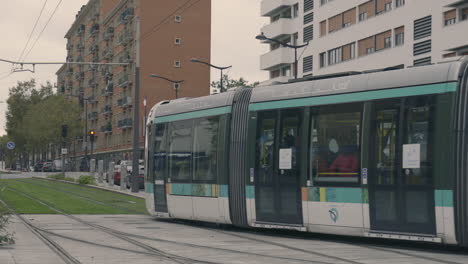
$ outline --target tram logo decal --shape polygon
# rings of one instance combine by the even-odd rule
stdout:
[[[339,218],[339,214],[337,209],[335,208],[333,208],[329,210],[329,214],[332,221],[335,223],[337,222]]]

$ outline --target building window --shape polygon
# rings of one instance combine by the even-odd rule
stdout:
[[[281,76],[291,76],[291,66],[285,66],[287,67],[283,67],[281,70]]]
[[[386,3],[384,8],[384,12],[390,11],[392,8],[392,3],[390,2],[388,3]]]
[[[299,13],[299,6],[296,2],[296,4],[294,4],[293,9],[293,16],[294,18],[298,17]]]
[[[444,25],[446,26],[451,25],[456,23],[456,10],[454,9],[451,10],[446,12],[444,12]]]
[[[395,46],[399,46],[404,44],[404,32],[401,32],[395,35]]]
[[[350,59],[354,59],[356,56],[356,45],[355,43],[351,43],[350,46]]]
[[[320,68],[322,68],[326,66],[326,53],[324,52],[320,54]]]
[[[314,24],[310,25],[304,28],[304,32],[303,41],[305,43],[310,42],[308,41],[313,40],[313,25]]]
[[[174,61],[174,67],[176,68],[180,68],[181,66],[181,62],[179,61]]]
[[[279,77],[281,72],[280,72],[279,68],[278,70],[270,71],[270,79],[273,79]]]
[[[370,54],[374,52],[374,48],[372,47],[370,48],[366,48],[366,54]]]
[[[451,19],[445,20],[445,26],[455,24],[456,20],[457,19],[453,18]]]
[[[396,7],[399,7],[404,5],[405,4],[405,0],[396,0]]]
[[[384,40],[384,48],[391,48],[391,37],[386,37]]]
[[[333,49],[328,51],[328,65],[331,65],[336,64],[342,62],[342,47],[338,47],[340,48]]]
[[[350,22],[343,24],[343,28],[345,28],[351,26],[351,22]]]
[[[467,20],[468,18],[468,6],[467,8],[463,8],[461,12],[461,20],[464,21],[462,20]]]
[[[178,45],[182,44],[181,43],[181,38],[176,38],[175,40],[175,44]]]
[[[313,56],[307,56],[309,57],[304,57],[303,60],[303,73],[310,72],[313,70]]]
[[[359,21],[362,21],[367,19],[367,12],[362,12],[364,13],[360,13],[359,16]]]
[[[303,6],[304,8],[304,12],[307,12],[313,9],[314,7],[314,0],[304,0],[304,4],[303,2],[304,6]]]
[[[182,19],[183,18],[179,15],[176,15],[174,18],[175,22],[177,23],[181,23]]]

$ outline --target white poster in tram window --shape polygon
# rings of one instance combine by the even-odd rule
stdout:
[[[292,167],[292,149],[290,148],[286,149],[280,149],[279,152],[279,169],[291,169]]]
[[[403,147],[403,167],[404,169],[409,168],[420,168],[420,144],[404,144]]]

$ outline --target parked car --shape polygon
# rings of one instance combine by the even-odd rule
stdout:
[[[44,163],[42,162],[37,162],[34,166],[34,172],[42,172],[43,167]]]
[[[144,189],[144,165],[139,165],[139,173],[137,177],[137,181],[138,183],[139,189]],[[132,178],[133,177],[127,177],[126,186],[127,188],[131,188]],[[131,175],[132,171],[132,167],[130,165],[129,175]]]
[[[128,177],[132,175],[132,160],[121,160],[119,164],[115,165],[114,170],[114,184],[116,185],[120,185],[121,183],[121,169],[122,167],[126,168],[127,172],[127,179],[125,183],[127,187],[127,189],[130,185],[129,181],[130,177]],[[144,171],[143,160],[139,160],[139,172],[138,181],[140,185],[140,188],[144,188]]]
[[[42,171],[45,172],[53,172],[54,170],[53,162],[44,162],[43,164]]]

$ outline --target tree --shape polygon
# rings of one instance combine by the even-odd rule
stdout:
[[[78,135],[81,127],[79,120],[80,110],[78,104],[68,100],[61,95],[54,94],[52,84],[48,82],[37,89],[35,79],[28,81],[19,83],[10,89],[9,97],[7,101],[8,105],[7,120],[6,128],[8,139],[16,143],[16,147],[14,151],[9,151],[9,160],[22,160],[24,165],[28,165],[29,155],[37,153],[45,153],[50,144],[60,145],[61,141],[61,125],[68,125],[69,129],[68,138],[72,139]]]
[[[260,82],[255,82],[251,84],[246,80],[242,77],[241,77],[237,80],[233,79],[230,79],[228,75],[224,73],[223,78],[223,89],[226,90],[237,87],[248,87],[252,88],[256,87],[259,83]],[[218,89],[221,89],[220,81],[215,81],[211,83],[211,87]]]

